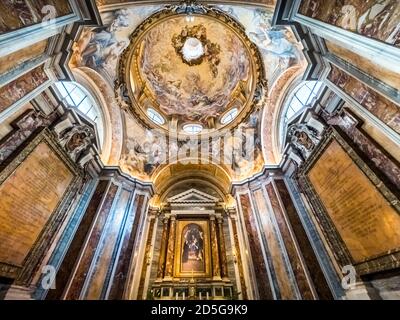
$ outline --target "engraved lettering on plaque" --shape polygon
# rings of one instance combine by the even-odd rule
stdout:
[[[66,191],[73,179],[74,175],[46,143],[42,141],[33,151],[0,186],[0,262],[10,264],[16,266],[22,266],[25,259],[31,249],[34,245],[52,214],[62,199]]]
[[[400,216],[362,171],[356,165],[338,142],[333,140],[307,175],[330,217],[356,263],[364,261],[376,256],[383,255],[389,251],[400,247]]]

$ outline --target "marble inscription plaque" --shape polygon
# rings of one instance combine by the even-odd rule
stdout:
[[[330,144],[308,174],[309,179],[322,202],[327,212],[347,247],[353,259],[357,263],[368,260],[373,257],[383,255],[389,251],[400,247],[400,216],[390,204],[338,143],[335,139]]]
[[[63,197],[64,194],[74,178],[73,174],[54,152],[45,142],[41,142],[24,161],[3,183],[0,187],[0,263],[5,263],[17,266],[23,266],[24,260],[35,243],[46,224]]]

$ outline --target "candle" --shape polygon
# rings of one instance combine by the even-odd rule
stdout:
[[[185,292],[183,292],[183,296],[182,300],[185,300]]]
[[[200,290],[199,295],[199,300],[202,300],[202,292]]]
[[[209,300],[209,292],[206,292],[206,300]]]
[[[178,300],[178,292],[176,292],[176,300]]]

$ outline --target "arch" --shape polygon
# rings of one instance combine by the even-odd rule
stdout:
[[[123,126],[121,114],[121,110],[115,98],[113,89],[112,88],[99,73],[87,67],[72,68],[72,72],[77,82],[78,82],[92,89],[99,101],[106,119],[106,128],[107,134],[105,142],[106,143],[104,153],[101,157],[105,165],[118,165],[119,160],[121,155],[123,139]]]
[[[63,101],[70,107],[75,109],[88,120],[94,123],[99,139],[100,145],[100,152],[102,153],[103,148],[105,140],[105,134],[106,121],[104,113],[97,98],[90,89],[75,81],[59,81],[55,83],[55,84],[58,91]]]
[[[263,111],[261,126],[261,136],[262,150],[265,162],[268,165],[277,165],[280,161],[281,155],[276,143],[277,137],[279,118],[282,105],[286,95],[292,85],[296,80],[301,78],[305,70],[306,66],[296,65],[295,66],[288,68],[276,81],[270,89],[269,96]]]
[[[166,166],[161,169],[154,178],[153,182],[158,199],[156,200],[162,203],[173,194],[174,190],[178,190],[189,184],[196,185],[196,189],[206,189],[213,190],[214,194],[224,202],[228,198],[231,185],[231,180],[229,176],[223,168],[215,164],[187,164],[185,165],[177,163]]]

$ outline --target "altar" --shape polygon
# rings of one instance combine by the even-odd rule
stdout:
[[[227,231],[224,222],[226,215],[223,208],[219,206],[219,199],[197,190],[192,189],[168,199],[168,205],[164,207],[161,213],[163,224],[158,257],[157,274],[155,279],[148,291],[148,299],[189,300],[234,299],[237,294],[234,284],[235,280],[229,277],[228,262],[226,248],[227,241],[225,235]]]

